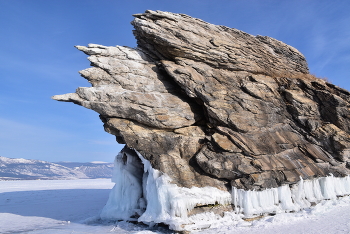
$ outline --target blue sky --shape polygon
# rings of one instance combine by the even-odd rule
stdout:
[[[78,86],[91,86],[77,72],[90,66],[85,54],[77,50],[72,46],[93,43],[109,46],[120,45],[135,47],[136,42],[132,34],[132,14],[141,13],[148,9],[183,13],[213,23],[238,29],[254,35],[261,35],[273,37],[295,47],[304,54],[308,62],[311,73],[319,77],[327,77],[329,81],[345,89],[350,89],[350,1],[331,0],[296,0],[292,1],[268,0],[140,0],[0,0],[0,156],[15,158],[37,159],[51,161],[112,161],[122,147],[116,143],[114,136],[104,132],[98,113],[70,103],[62,103],[49,99],[53,95],[74,92]]]

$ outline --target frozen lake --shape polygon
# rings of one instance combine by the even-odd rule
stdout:
[[[108,179],[87,179],[85,180],[52,180],[0,181],[0,233],[19,233],[42,234],[50,233],[54,234],[73,233],[77,234],[100,233],[143,233],[172,233],[164,228],[155,228],[151,229],[145,226],[121,222],[117,224],[102,222],[97,219],[98,214],[105,204],[108,198],[110,190],[114,184]],[[260,233],[316,233],[350,233],[350,197],[345,197],[334,201],[326,201],[310,209],[295,213],[284,213],[266,217],[260,220],[249,222],[241,221],[229,226],[223,226],[198,232],[196,233]]]

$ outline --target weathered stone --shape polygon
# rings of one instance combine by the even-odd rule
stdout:
[[[77,48],[90,56],[89,59],[94,67],[93,69],[87,69],[80,72],[82,76],[89,80],[93,87],[87,88],[78,88],[75,94],[55,95],[53,99],[73,102],[96,111],[103,116],[115,117],[134,120],[139,123],[158,128],[178,128],[192,125],[201,118],[199,114],[198,116],[196,109],[200,108],[195,103],[184,96],[176,93],[177,87],[158,69],[157,65],[140,50],[117,46],[118,47],[107,47],[91,44],[87,47],[81,46],[77,46]]]
[[[197,172],[196,167],[191,165],[190,161],[192,156],[197,153],[202,146],[205,135],[203,131],[198,127],[189,127],[181,129],[176,129],[177,134],[171,131],[165,131],[161,129],[155,129],[129,120],[116,118],[101,118],[104,123],[105,130],[110,133],[117,136],[117,139],[122,137],[122,142],[126,142],[128,148],[137,149],[145,158],[151,162],[153,167],[171,176],[174,183],[182,187],[191,187],[195,186],[199,187],[210,186],[225,190],[225,182],[213,179],[209,176],[203,175]],[[195,134],[191,135],[188,129],[192,129]],[[178,134],[182,131],[187,133],[185,134]]]
[[[259,36],[255,37],[239,30],[226,27],[213,25],[197,19],[181,14],[174,14],[166,12],[154,11],[147,11],[143,14],[137,15],[132,24],[135,28],[134,34],[138,42],[139,47],[152,52],[154,56],[164,60],[171,60],[177,57],[188,59],[197,62],[203,62],[214,68],[226,69],[236,71],[248,71],[252,73],[276,73],[280,72],[293,73],[297,72],[308,73],[308,69],[306,61],[303,55],[294,48],[272,38],[264,36]]]
[[[272,38],[263,36],[253,36],[236,29],[213,25],[186,15],[157,11],[147,11],[143,14],[137,14],[132,24],[135,28],[134,32],[138,45],[135,49],[120,46],[110,47],[92,44],[76,47],[89,56],[92,67],[80,72],[93,86],[88,88],[78,88],[75,93],[53,96],[55,100],[72,102],[97,111],[100,115],[106,131],[116,136],[118,142],[138,151],[151,163],[152,167],[168,175],[172,183],[186,188],[211,186],[229,192],[232,187],[257,190],[295,183],[303,179],[310,179],[327,175],[342,176],[350,174],[350,92],[309,75],[306,61],[303,55],[294,48]],[[198,206],[192,213],[204,212],[210,208]],[[217,213],[230,208],[215,208]]]
[[[232,141],[230,141],[228,137],[220,134],[218,133],[214,133],[212,136],[213,141],[222,149],[226,151],[231,152],[237,153],[242,152]]]

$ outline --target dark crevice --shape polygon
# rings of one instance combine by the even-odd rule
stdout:
[[[222,178],[219,178],[212,175],[206,172],[201,168],[196,159],[196,155],[204,149],[202,148],[207,146],[203,146],[195,155],[190,158],[189,163],[189,164],[193,170],[197,172],[198,174],[207,176],[211,178],[216,180],[223,181],[225,185],[229,192],[230,190],[231,192],[230,180]]]

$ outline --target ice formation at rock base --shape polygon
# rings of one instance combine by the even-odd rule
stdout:
[[[152,225],[156,223],[164,223],[174,230],[190,230],[207,228],[223,219],[236,220],[243,218],[250,218],[269,213],[279,213],[297,211],[311,206],[325,199],[337,199],[337,196],[350,195],[350,176],[344,177],[336,177],[332,175],[311,180],[301,180],[296,184],[290,186],[286,184],[276,188],[265,189],[260,191],[238,189],[233,187],[231,192],[223,191],[213,187],[205,187],[201,188],[195,187],[189,188],[179,187],[171,182],[170,177],[152,167],[149,161],[136,151],[136,155],[132,150],[126,148],[116,156],[114,174],[112,180],[115,184],[111,192],[107,203],[100,215],[102,219],[137,221]],[[226,212],[222,215],[206,212],[190,216],[187,214],[197,206],[216,206],[221,205],[226,206],[231,204],[235,207],[233,212]]]
[[[314,203],[327,199],[335,199],[339,196],[350,195],[350,176],[342,177],[335,177],[331,175],[327,177],[316,178],[312,180],[304,180],[302,179],[291,187],[288,185],[283,185],[277,188],[266,189],[261,191],[253,191],[249,190],[247,191],[240,189],[232,188],[232,198],[236,213],[242,213],[247,217],[260,214],[269,213],[297,211],[309,207]]]
[[[136,155],[126,149],[119,153],[116,157],[114,174],[112,180],[115,184],[110,194],[109,200],[100,215],[102,219],[126,220],[143,222],[147,224],[162,223],[169,225],[171,229],[178,230],[182,230],[181,225],[189,223],[188,211],[199,205],[227,205],[231,203],[231,193],[212,187],[206,187],[202,188],[194,187],[190,189],[178,186],[170,183],[170,177],[153,168],[148,160],[144,159],[142,155],[136,152]]]

